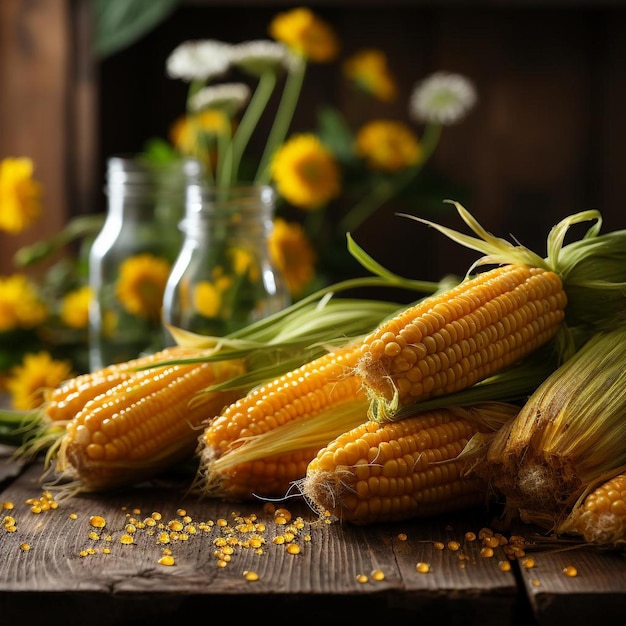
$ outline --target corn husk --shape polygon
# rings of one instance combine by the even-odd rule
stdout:
[[[612,330],[597,333],[568,360],[545,379],[528,399],[516,417],[499,431],[488,444],[484,459],[476,465],[475,471],[487,478],[495,490],[505,496],[507,517],[519,516],[523,521],[535,523],[549,529],[555,529],[570,513],[577,500],[601,478],[615,473],[626,464],[626,324]]]

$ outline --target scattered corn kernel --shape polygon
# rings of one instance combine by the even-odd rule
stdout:
[[[511,565],[509,561],[499,561],[498,566],[500,570],[504,572],[508,572],[511,571]]]
[[[563,569],[563,574],[568,577],[576,577],[578,574],[577,570],[574,566],[570,565],[569,565],[564,568]]]
[[[249,570],[247,570],[243,572],[245,580],[250,581],[257,581],[259,580],[259,576],[257,572]]]
[[[429,564],[425,562],[418,562],[416,565],[416,571],[420,573],[429,573],[430,571],[430,564]]]
[[[359,583],[363,584],[368,582],[369,580],[368,576],[364,574],[358,574],[356,577],[356,581]]]
[[[384,572],[379,569],[377,569],[372,571],[371,575],[372,579],[379,582],[384,580],[385,576]]]
[[[158,564],[166,566],[172,566],[175,564],[175,560],[173,556],[171,555],[164,555],[158,560]]]
[[[103,516],[98,515],[94,515],[90,517],[89,522],[92,527],[97,528],[104,528],[106,525],[106,521]]]

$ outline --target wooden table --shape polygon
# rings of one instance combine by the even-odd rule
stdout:
[[[42,463],[23,464],[10,459],[11,448],[0,448],[0,556],[0,613],[2,624],[161,625],[183,624],[199,617],[210,622],[225,614],[232,623],[320,624],[344,622],[390,624],[398,618],[416,624],[561,624],[570,626],[592,621],[623,623],[626,612],[626,556],[577,545],[548,546],[542,540],[532,549],[536,528],[523,527],[527,555],[534,559],[534,567],[524,567],[522,557],[509,561],[502,546],[495,549],[492,557],[482,556],[482,539],[471,540],[467,533],[494,527],[494,515],[481,510],[418,521],[365,527],[323,522],[299,498],[273,503],[291,512],[291,523],[280,524],[262,502],[234,504],[185,496],[186,480],[172,478],[115,493],[81,495],[58,502],[58,507],[34,513],[27,501],[42,499]],[[107,524],[103,529],[90,525],[91,516],[101,516]],[[576,568],[578,575],[570,578],[562,572],[568,565]],[[430,572],[420,572],[415,568],[419,562],[429,564]],[[174,565],[159,562],[170,550]],[[510,572],[501,570],[501,562],[511,562]],[[258,580],[246,580],[246,572],[258,574]],[[6,518],[15,518],[14,529]],[[257,524],[254,530],[242,524]]]

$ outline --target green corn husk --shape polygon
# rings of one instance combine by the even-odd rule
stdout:
[[[573,356],[546,378],[529,398],[515,418],[501,429],[486,445],[486,451],[473,470],[488,479],[494,489],[505,497],[505,508],[508,518],[519,517],[525,522],[537,524],[550,530],[556,529],[571,512],[577,500],[591,487],[607,476],[616,475],[626,464],[626,325],[595,334]]]

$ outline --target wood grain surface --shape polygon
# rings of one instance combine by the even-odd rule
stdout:
[[[262,502],[233,503],[187,496],[185,479],[171,478],[109,494],[84,494],[60,501],[57,508],[33,514],[30,507],[43,495],[41,463],[19,467],[6,455],[0,466],[2,518],[10,515],[16,520],[14,533],[0,525],[0,614],[21,624],[26,606],[45,606],[47,615],[63,617],[62,624],[84,624],[88,614],[90,625],[179,623],[198,612],[211,616],[218,606],[226,606],[232,619],[241,624],[268,613],[307,625],[335,619],[349,610],[358,619],[416,618],[462,624],[577,624],[582,616],[592,617],[601,605],[603,618],[623,616],[626,599],[626,557],[579,545],[550,545],[536,529],[525,527],[526,555],[534,558],[534,567],[526,568],[522,558],[511,560],[511,571],[502,571],[500,563],[508,560],[501,546],[495,549],[492,557],[481,556],[481,540],[472,540],[467,533],[479,534],[482,528],[498,529],[494,511],[475,510],[425,520],[360,527],[323,520],[298,498],[273,503],[275,507],[287,509],[292,516],[288,524],[279,523]],[[233,549],[226,562],[220,564],[217,552],[223,542]],[[89,520],[96,515],[105,518],[105,528],[94,528]],[[170,550],[174,565],[160,564],[165,550]],[[562,572],[566,566],[574,566],[579,575],[569,578]],[[416,571],[418,562],[430,565],[427,574]],[[258,580],[246,580],[246,572],[258,573]],[[290,554],[288,545],[297,545],[300,553]],[[131,536],[131,543],[123,543],[123,535]]]

